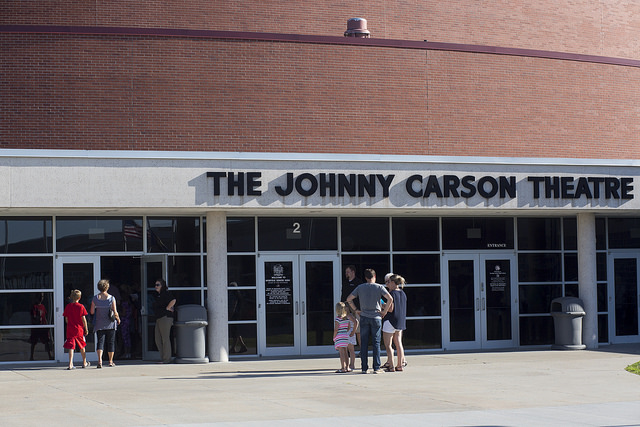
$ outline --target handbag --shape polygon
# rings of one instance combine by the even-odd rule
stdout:
[[[116,320],[115,313],[112,307],[112,299],[109,299],[109,312],[108,316],[110,321],[112,321],[112,322]]]

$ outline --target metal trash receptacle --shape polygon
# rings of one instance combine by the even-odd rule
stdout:
[[[568,350],[581,350],[587,348],[582,342],[582,320],[585,315],[584,305],[581,299],[574,297],[562,297],[552,300],[551,305],[551,314],[554,320],[555,342],[551,349]]]
[[[176,307],[176,321],[174,322],[176,341],[176,363],[208,363],[209,359],[205,356],[206,352],[206,329],[208,324],[207,317],[207,311],[205,307],[194,304],[187,304]]]

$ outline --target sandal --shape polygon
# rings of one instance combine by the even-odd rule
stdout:
[[[98,369],[102,368],[102,364],[100,363],[101,364],[97,364],[96,368]]]
[[[403,367],[399,366],[401,367],[397,367],[396,366],[395,371],[403,371]]]
[[[112,362],[107,366],[111,367],[115,367],[116,365],[116,364]]]
[[[335,373],[345,373],[348,372],[342,369],[338,369],[340,370],[336,370]]]
[[[384,368],[384,371],[387,372],[394,372],[396,368],[388,366]]]
[[[389,363],[387,362],[386,362],[379,368],[385,369],[390,367]]]
[[[88,360],[87,363],[82,366],[82,368],[86,368],[90,366],[90,362]]]

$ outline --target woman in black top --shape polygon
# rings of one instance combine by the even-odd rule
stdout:
[[[389,277],[387,284],[390,293],[393,299],[390,307],[387,313],[383,319],[383,339],[387,355],[387,362],[383,366],[387,372],[402,371],[405,361],[402,340],[402,334],[406,327],[406,311],[407,299],[406,295],[402,289],[404,287],[405,281],[403,277],[395,274]],[[392,340],[398,356],[397,366],[394,369],[394,356],[393,349],[391,345]]]
[[[171,363],[172,349],[170,338],[170,334],[173,323],[173,313],[175,309],[176,300],[172,293],[169,291],[165,280],[161,278],[155,281],[155,289],[157,293],[153,306],[153,310],[156,319],[155,328],[155,342],[160,354],[162,363]]]

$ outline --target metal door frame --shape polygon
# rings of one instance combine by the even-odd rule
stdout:
[[[155,351],[149,350],[150,330],[150,326],[156,322],[150,320],[151,308],[153,301],[149,299],[150,292],[155,292],[155,287],[151,287],[151,282],[156,280],[157,278],[148,277],[147,263],[162,263],[162,276],[167,283],[167,254],[159,254],[157,255],[146,255],[141,257],[141,310],[142,322],[141,320],[142,338],[142,360],[160,360],[159,351]]]
[[[484,349],[495,348],[511,348],[516,346],[518,334],[517,325],[518,314],[517,305],[516,255],[512,252],[485,252],[481,253],[475,252],[449,252],[442,255],[441,268],[442,274],[441,291],[443,349],[450,350]],[[449,295],[449,267],[447,263],[452,260],[472,261],[474,270],[474,307],[475,337],[474,341],[452,342],[450,338]],[[487,340],[486,300],[487,286],[485,282],[486,274],[486,261],[493,259],[504,259],[510,261],[510,274],[511,340]]]
[[[607,287],[608,301],[608,316],[609,342],[612,344],[635,343],[640,342],[640,254],[635,250],[631,251],[618,251],[609,253],[608,262],[608,283]],[[638,305],[638,335],[616,336],[615,286],[615,259],[636,259],[636,282],[637,286],[636,293],[636,302]]]
[[[83,294],[83,298],[92,298],[97,292],[97,283],[100,277],[100,255],[94,254],[89,255],[59,255],[55,257],[54,309],[54,350],[55,360],[59,362],[64,362],[68,361],[68,357],[63,346],[64,344],[64,333],[66,326],[64,319],[62,315],[66,304],[64,303],[69,295],[64,295],[64,264],[93,264],[93,272],[94,278],[93,282],[94,294],[88,296]],[[87,359],[91,361],[97,361],[97,356],[95,352],[87,352]],[[74,356],[74,361],[81,356],[78,350]]]
[[[331,354],[335,351],[333,346],[307,346],[307,311],[306,288],[304,284],[306,269],[306,263],[310,261],[333,261],[333,298],[334,304],[339,301],[341,285],[340,278],[340,258],[335,252],[309,253],[299,254],[298,253],[262,253],[258,255],[257,277],[258,289],[258,354],[264,356],[280,356],[322,354]],[[274,347],[270,348],[266,346],[266,307],[265,284],[265,273],[264,266],[266,262],[292,262],[292,281],[293,291],[292,298],[294,316],[293,327],[293,346],[285,347]]]

